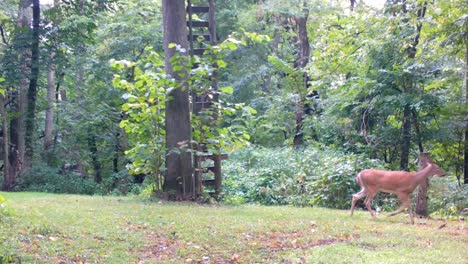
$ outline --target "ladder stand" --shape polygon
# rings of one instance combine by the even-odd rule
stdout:
[[[208,56],[206,47],[207,43],[212,46],[216,45],[217,39],[216,33],[215,12],[216,8],[215,4],[215,0],[208,0],[208,6],[194,6],[191,0],[187,0],[187,20],[189,47],[189,53],[192,58],[195,56]],[[213,192],[209,192],[216,198],[220,196],[222,182],[221,161],[227,158],[227,154],[216,153],[210,153],[205,142],[198,142],[196,149],[197,150],[194,156],[194,167],[195,171],[194,175],[197,194],[202,194],[204,188],[209,187],[213,189]],[[193,111],[193,115],[198,115],[212,106],[213,102],[218,102],[219,98],[217,80],[217,72],[215,70],[210,78],[211,83],[210,94],[198,95],[192,91]],[[197,15],[197,20],[194,20],[194,15]],[[215,120],[217,114],[213,113]],[[214,125],[207,123],[207,126]]]

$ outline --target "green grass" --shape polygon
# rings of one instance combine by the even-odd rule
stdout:
[[[37,193],[0,193],[5,196],[13,212],[7,217],[0,215],[0,256],[19,259],[26,263],[263,263],[468,263],[468,229],[465,222],[417,219],[417,225],[410,225],[407,215],[392,217],[381,216],[376,220],[372,220],[367,212],[359,211],[351,218],[346,211],[315,208],[248,206],[233,207],[200,205],[188,203],[153,202],[131,197],[112,197],[61,195]]]

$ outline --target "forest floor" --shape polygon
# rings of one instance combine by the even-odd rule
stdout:
[[[110,197],[46,194],[40,193],[0,193],[6,198],[9,216],[0,216],[0,263],[9,258],[11,262],[22,263],[452,263],[468,263],[468,228],[465,221],[452,221],[417,219],[415,225],[410,225],[408,216],[404,214],[393,217],[382,215],[374,221],[367,212],[359,211],[351,218],[347,211],[318,208],[303,208],[287,207],[202,205],[189,203],[177,203],[150,201],[135,197]]]

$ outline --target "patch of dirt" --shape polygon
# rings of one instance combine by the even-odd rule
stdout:
[[[307,232],[301,231],[284,232],[277,232],[249,235],[247,234],[243,236],[247,243],[249,243],[254,246],[258,245],[259,248],[268,250],[269,251],[276,251],[299,250],[306,250],[311,248],[330,245],[340,243],[347,242],[360,237],[359,235],[355,234],[345,234],[341,236],[337,237],[332,237],[321,239],[314,239],[312,234]]]
[[[435,230],[450,231],[454,232],[458,234],[468,234],[468,227],[465,227],[464,223],[459,223],[461,224],[457,225],[457,222],[431,221],[433,222],[429,221],[427,222],[423,222],[414,224],[419,228],[422,228]],[[412,224],[407,224],[410,225]]]
[[[369,243],[364,242],[362,243],[357,243],[356,246],[369,250],[376,250],[377,248],[377,246]]]
[[[165,235],[152,232],[152,233],[148,235],[146,241],[149,241],[149,245],[140,250],[140,259],[145,260],[149,259],[156,260],[162,260],[169,259],[173,258],[176,254],[177,249],[185,246],[182,241],[170,238]]]

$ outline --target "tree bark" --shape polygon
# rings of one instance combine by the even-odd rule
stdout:
[[[46,157],[46,162],[50,163],[51,156],[51,152],[54,141],[53,133],[55,102],[55,82],[56,66],[54,62],[55,54],[52,52],[49,57],[49,64],[47,76],[47,106],[45,118],[44,139],[44,150]]]
[[[96,133],[92,130],[88,135],[88,145],[91,156],[93,168],[95,176],[95,182],[97,183],[101,183],[102,181],[101,167],[101,162],[99,161],[97,145],[96,140]]]
[[[400,168],[403,170],[408,170],[409,153],[411,141],[411,116],[412,112],[411,107],[408,103],[404,106],[403,113],[402,136],[401,149],[401,153]],[[417,16],[418,20],[416,26],[416,31],[414,37],[410,46],[405,50],[409,60],[413,60],[416,56],[417,51],[417,47],[419,43],[420,35],[422,27],[422,19],[425,15],[427,6],[427,2],[425,2],[417,9]],[[407,76],[409,77],[404,81],[403,85],[403,89],[404,93],[411,94],[415,91],[414,87],[414,83],[411,76]],[[407,13],[406,5],[406,1],[403,1],[402,4],[403,9],[403,13]]]
[[[33,0],[33,25],[31,43],[31,74],[29,84],[27,100],[28,103],[25,121],[25,129],[26,127],[25,136],[25,167],[30,169],[32,162],[34,148],[34,144],[35,120],[36,101],[37,93],[37,86],[39,74],[39,34],[40,12],[40,5],[39,0]]]
[[[45,118],[44,137],[44,147],[45,159],[48,164],[50,164],[52,160],[53,156],[55,140],[54,133],[54,117],[56,106],[56,102],[58,102],[58,91],[55,90],[59,87],[58,81],[56,85],[56,79],[57,67],[55,63],[55,57],[56,55],[54,51],[50,51],[49,58],[49,62],[47,76],[47,106]],[[54,0],[53,8],[58,8],[60,4],[60,0]]]
[[[169,199],[194,199],[196,194],[194,180],[192,176],[192,160],[191,153],[187,150],[190,145],[191,135],[191,129],[189,99],[188,74],[184,66],[180,71],[174,71],[171,58],[175,55],[182,61],[187,58],[187,51],[188,47],[186,19],[185,0],[163,0],[164,52],[165,50],[165,67],[166,73],[176,80],[178,87],[169,92],[169,99],[166,103],[166,115],[165,119],[166,129],[166,145],[168,153],[166,157],[166,172],[163,190]],[[170,43],[180,45],[181,51],[176,55],[177,51],[176,48],[169,48]]]
[[[15,113],[15,117],[11,119],[9,132],[10,142],[9,157],[8,155],[9,165],[9,173],[13,184],[17,180],[23,169],[25,153],[25,116],[27,104],[27,95],[29,83],[29,77],[31,70],[30,66],[31,58],[31,47],[28,43],[29,35],[29,27],[31,22],[31,18],[29,10],[31,4],[31,0],[22,0],[19,2],[17,26],[20,29],[16,35],[14,41],[19,53],[19,86],[17,90],[11,91],[9,96],[10,102],[10,112]]]
[[[424,153],[423,141],[421,133],[421,128],[418,120],[418,116],[416,110],[413,109],[412,113],[413,117],[413,121],[415,129],[416,134],[416,138],[419,150],[420,153]]]
[[[350,0],[350,8],[351,12],[354,11],[354,10],[356,3],[357,0]]]
[[[410,170],[409,169],[409,156],[411,140],[411,109],[409,105],[405,105],[404,108],[403,114],[402,131],[401,152],[400,169],[406,171]]]
[[[297,60],[295,63],[295,68],[300,69],[305,68],[308,62],[310,54],[310,45],[308,37],[307,27],[308,15],[308,11],[304,4],[303,15],[295,17],[296,24],[297,28],[298,41],[299,47],[299,52]],[[303,137],[304,103],[304,99],[300,92],[299,94],[299,99],[296,105],[295,119],[296,125],[296,131],[293,142],[295,148],[300,147],[303,143]],[[307,89],[307,76],[308,75],[304,74],[304,81],[303,86],[299,89]]]
[[[9,148],[8,122],[8,117],[5,108],[5,97],[0,93],[0,114],[1,118],[2,136],[3,140],[2,141],[1,151],[3,162],[3,178],[2,191],[10,191],[13,185],[14,178],[15,174],[11,175],[10,172]]]
[[[429,183],[428,178],[425,180],[419,185],[418,190],[417,196],[415,197],[416,207],[416,214],[424,216],[428,216],[427,203],[428,198],[427,195],[427,190],[429,186]],[[428,164],[428,160],[430,160],[430,154],[421,152],[419,155],[419,159],[418,166],[419,170],[417,171],[420,171],[425,168]]]
[[[413,59],[416,57],[417,49],[420,40],[420,36],[423,24],[422,25],[422,20],[425,15],[427,7],[427,2],[423,2],[421,6],[417,9],[417,16],[418,20],[416,26],[416,33],[413,39],[413,42],[411,46],[408,50],[408,58]],[[429,185],[428,178],[418,187],[418,193],[416,197],[416,214],[424,216],[428,216],[427,196],[427,192]],[[413,82],[411,82],[411,87],[413,93],[414,91]],[[419,142],[420,146],[420,149],[422,149],[422,142]],[[416,112],[415,115],[416,117]]]

